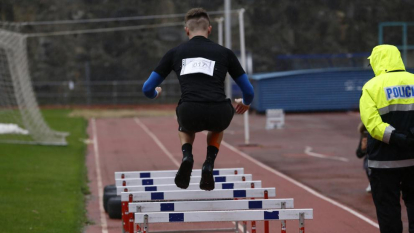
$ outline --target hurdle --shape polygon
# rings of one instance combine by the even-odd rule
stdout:
[[[189,201],[167,202],[141,202],[139,203],[135,202],[129,203],[129,208],[132,212],[136,213],[143,212],[160,212],[191,211],[195,211],[200,210],[209,211],[232,210],[238,210],[261,209],[281,209],[283,205],[289,209],[294,207],[294,201],[291,197],[287,199],[274,199],[252,200],[236,200],[224,201],[220,200],[212,201]],[[141,211],[136,211],[139,209]]]
[[[162,170],[158,171],[133,171],[119,172],[115,172],[115,179],[141,178],[146,178],[167,177],[175,177],[177,170]],[[213,170],[213,174],[214,176],[225,175],[231,175],[244,174],[244,168],[225,168],[223,169],[215,169]],[[192,176],[201,176],[201,169],[195,169],[193,170],[192,171]]]
[[[115,181],[115,185],[118,186],[126,186],[153,185],[174,184],[174,181],[175,177],[159,177],[157,178],[152,178],[150,179],[146,178],[142,178],[120,179],[116,179]],[[233,175],[219,176],[215,176],[214,179],[216,183],[232,182],[241,181],[251,181],[252,179],[252,175],[250,174],[243,174],[239,175]],[[191,176],[190,183],[199,183],[201,179],[201,176]]]
[[[264,128],[268,129],[266,130],[273,129],[276,127],[279,129],[280,129],[284,126],[285,122],[285,115],[283,109],[267,109],[266,112],[266,127]]]
[[[234,187],[247,188],[253,188],[257,185],[254,181],[252,184],[252,174],[240,174],[234,175],[236,173],[244,173],[244,168],[230,168],[228,169],[218,169],[217,174],[224,174],[222,173],[234,174],[232,175],[226,175],[214,176],[216,186],[220,186],[224,189],[234,189]],[[141,186],[141,189],[144,187],[149,191],[146,192],[151,192],[155,191],[153,186],[165,185],[170,185],[174,183],[174,177],[158,177],[154,178],[132,178],[116,179],[116,190],[122,189],[130,191],[125,187],[134,186]],[[128,224],[124,224],[128,222],[128,212],[124,210],[127,208],[127,204],[120,199],[120,203],[122,212],[120,217],[123,219],[124,228],[128,229]],[[199,183],[201,179],[201,176],[192,176],[189,183],[193,183],[193,187]],[[244,184],[235,184],[235,182],[243,182],[247,181],[251,182],[248,185]],[[183,189],[174,188],[177,190],[183,191]],[[123,172],[117,172],[118,176]],[[261,183],[257,187],[261,187]],[[218,191],[221,188],[217,188]],[[196,189],[200,191],[197,187]]]
[[[173,200],[175,201],[184,200],[188,201],[189,200],[212,200],[210,199],[219,200],[232,200],[236,198],[261,198],[276,197],[276,188],[253,188],[251,189],[235,189],[233,190],[229,189],[215,190],[209,191],[199,190],[195,190],[155,192],[121,192],[122,214],[124,229],[127,232],[132,233],[134,232],[129,230],[135,229],[134,224],[134,217],[133,212],[129,212],[129,203],[135,202],[152,201],[169,201]]]
[[[166,191],[183,190],[174,184],[169,184],[169,185],[147,186],[119,186],[115,189],[117,189],[117,195],[121,195],[122,192],[132,192],[155,191]],[[216,183],[216,185],[215,189],[235,189],[256,188],[262,188],[261,181],[239,181],[241,182],[223,183]],[[190,183],[188,188],[185,190],[200,190],[199,185],[199,183]]]
[[[163,202],[159,202],[129,203],[129,210],[133,213],[163,212],[190,211],[201,211],[240,210],[263,209],[279,209],[285,206],[285,208],[293,208],[294,202],[292,198],[287,199],[276,199],[254,200],[242,200],[220,201],[199,201]],[[233,228],[227,229],[220,228],[222,229],[209,229],[210,232],[214,230],[221,231],[236,231],[238,230]],[[245,220],[243,223],[243,229],[247,228]],[[137,229],[136,225],[129,227],[134,227],[134,229]]]
[[[265,197],[266,194],[269,197],[276,197],[276,188],[255,188],[253,189],[232,189],[234,190],[227,189],[207,191],[201,190],[172,191],[156,192],[121,192],[121,201],[124,202],[148,201],[161,200],[201,200],[216,199],[218,200],[223,199],[246,198],[252,198]]]
[[[201,169],[193,170],[188,189],[183,190],[174,185],[174,178],[176,170],[115,172],[116,188],[116,193],[120,196],[122,215],[123,231],[129,233],[149,233],[149,223],[196,222],[212,222],[235,221],[235,228],[208,229],[200,229],[176,231],[152,231],[158,233],[199,232],[209,232],[226,231],[239,232],[239,221],[242,221],[243,233],[247,231],[247,221],[252,221],[252,233],[256,233],[256,221],[264,221],[264,232],[269,233],[269,221],[280,220],[282,233],[286,233],[286,220],[299,220],[299,231],[304,233],[304,219],[313,219],[313,209],[294,209],[293,199],[267,199],[276,196],[276,188],[262,188],[262,181],[252,181],[252,174],[244,174],[244,168],[228,168],[214,170],[215,189],[211,191],[200,190],[199,185],[201,177]]]
[[[299,233],[305,233],[305,219],[313,219],[313,209],[272,209],[270,210],[245,210],[223,211],[204,211],[174,212],[159,212],[139,213],[135,213],[134,228],[140,232],[143,228],[143,233],[149,233],[149,223],[194,222],[212,222],[235,221],[252,221],[299,220]],[[265,229],[265,233],[269,233],[269,229]],[[143,224],[142,229],[138,224]]]

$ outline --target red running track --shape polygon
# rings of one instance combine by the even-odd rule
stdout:
[[[90,120],[88,131],[93,143],[88,146],[87,165],[92,195],[88,203],[88,216],[95,224],[87,227],[85,232],[90,233],[122,232],[121,221],[109,219],[100,206],[101,202],[100,197],[103,186],[114,183],[114,171],[146,170],[159,170],[176,169],[182,156],[177,133],[177,124],[175,119],[171,117],[153,117],[151,118],[126,118]],[[264,187],[276,187],[277,198],[294,198],[296,208],[314,208],[314,219],[305,222],[306,232],[330,233],[334,232],[339,233],[362,232],[366,233],[379,232],[376,221],[357,212],[327,197],[291,178],[258,161],[229,144],[225,142],[221,146],[219,156],[216,162],[216,168],[245,167],[245,173],[252,173],[255,180],[262,180]],[[232,227],[232,223],[206,224],[156,224],[150,225],[150,230],[161,230],[225,227]],[[200,168],[205,158],[206,138],[205,134],[199,133],[196,138],[193,151],[195,160],[194,169]],[[287,221],[287,232],[298,232],[298,221]],[[280,232],[280,222],[271,222],[270,227],[271,231]],[[258,232],[263,232],[262,223],[258,222]]]

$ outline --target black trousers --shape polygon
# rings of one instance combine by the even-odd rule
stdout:
[[[370,178],[373,199],[376,207],[377,216],[381,233],[401,233],[403,229],[401,218],[400,194],[402,193],[402,197],[406,206],[409,222],[409,232],[414,233],[414,167],[406,167],[408,168],[380,169],[372,168]]]
[[[230,99],[226,99],[225,101],[221,102],[214,103],[192,102],[180,102],[176,109],[177,120],[179,124],[179,131],[184,132],[199,132],[205,130],[216,132],[220,132],[225,130],[230,124],[232,119],[235,112],[234,108],[231,103]]]

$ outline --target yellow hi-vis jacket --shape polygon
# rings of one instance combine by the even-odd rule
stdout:
[[[408,151],[408,149],[400,148],[395,145],[389,145],[391,134],[393,130],[400,133],[408,134],[409,129],[414,127],[414,75],[405,71],[405,67],[401,58],[400,52],[395,46],[389,45],[379,45],[374,48],[369,58],[375,77],[366,83],[362,90],[362,95],[360,101],[360,109],[361,119],[370,134],[367,151],[368,155],[368,166],[372,168],[396,168],[414,166],[414,151]]]

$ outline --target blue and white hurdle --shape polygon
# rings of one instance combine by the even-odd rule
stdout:
[[[236,228],[214,229],[203,230],[208,232],[217,231],[231,231],[238,232],[238,221],[243,221],[242,227],[246,233],[246,221],[252,221],[252,233],[256,233],[256,221],[265,221],[265,233],[269,232],[268,220],[279,220],[282,224],[282,233],[286,233],[286,220],[297,219],[300,224],[300,232],[304,233],[304,219],[313,219],[313,209],[294,210],[288,208],[293,208],[293,199],[267,199],[276,196],[276,188],[262,188],[261,181],[252,181],[252,175],[244,173],[244,168],[214,169],[216,185],[215,190],[209,191],[199,190],[199,184],[201,177],[201,169],[193,170],[189,188],[185,190],[177,188],[174,183],[175,170],[134,172],[115,172],[117,195],[121,194],[123,227],[124,231],[128,233],[148,232],[149,223],[188,222],[231,221],[236,221]],[[265,198],[262,200],[246,200],[246,199]],[[164,231],[170,233],[181,231]],[[199,229],[189,231],[204,231]]]
[[[294,201],[291,197],[287,199],[275,199],[253,200],[225,200],[203,201],[187,201],[165,202],[144,202],[136,203],[138,202],[129,203],[129,210],[135,213],[160,212],[191,211],[203,210],[206,211],[234,210],[240,210],[263,209],[281,209],[283,205],[287,208],[290,209],[294,207]]]
[[[116,190],[117,191],[117,195],[121,195],[122,192],[132,192],[155,191],[171,191],[184,190],[174,185],[176,184],[169,184],[169,185],[147,186],[118,186]],[[222,183],[216,183],[215,188],[216,189],[236,189],[257,188],[261,188],[262,186],[261,181],[235,181],[237,182],[233,182],[229,183],[230,182]],[[185,190],[200,190],[199,185],[199,183],[190,183],[188,188]]]
[[[146,178],[167,177],[175,177],[177,170],[162,170],[158,171],[137,171],[119,172],[115,172],[115,179],[141,178]],[[216,176],[244,174],[244,168],[225,168],[223,169],[214,169],[213,171],[213,175]],[[194,169],[192,172],[192,176],[201,176],[201,169]]]
[[[276,197],[276,192],[275,188],[256,188],[252,189],[232,189],[234,190],[226,189],[216,189],[211,191],[197,190],[174,191],[154,192],[121,192],[121,201],[124,202],[151,201],[168,200],[194,200],[223,199],[246,198],[258,198],[265,197],[266,193],[270,197]]]
[[[134,214],[133,209],[129,210],[129,203],[137,202],[150,201],[168,201],[175,200],[173,201],[186,200],[212,200],[210,199],[219,200],[230,200],[242,198],[263,198],[274,197],[276,196],[276,192],[275,188],[252,188],[248,189],[227,189],[207,191],[201,190],[186,190],[176,191],[154,192],[122,192],[121,197],[123,212],[125,227],[125,232],[134,233],[129,229],[136,229],[134,226]]]
[[[143,227],[136,227],[140,233],[142,228],[144,233],[149,233],[149,223],[161,223],[184,222],[211,222],[234,221],[251,221],[292,220],[299,220],[299,232],[304,233],[304,219],[313,219],[313,209],[271,209],[269,210],[251,210],[219,211],[205,211],[175,212],[169,212],[139,213],[135,213],[135,227],[139,224],[143,224]],[[265,232],[268,233],[269,231],[265,229]]]
[[[159,177],[155,178],[140,178],[120,179],[116,179],[115,182],[116,186],[136,186],[140,185],[144,186],[153,185],[159,185],[174,184],[174,181],[175,177]],[[214,176],[214,179],[216,183],[230,182],[245,181],[251,181],[252,179],[252,175],[250,174],[239,174],[241,175],[236,175]],[[199,183],[201,179],[201,176],[191,176],[190,183]]]
[[[166,212],[176,212],[199,211],[201,210],[206,211],[219,211],[224,210],[228,211],[241,210],[264,209],[280,209],[284,207],[287,208],[294,208],[293,199],[266,199],[264,200],[230,200],[222,201],[218,200],[214,201],[191,201],[169,202],[155,202],[133,203],[129,203],[129,210],[134,213]],[[237,231],[238,227],[236,223],[236,228],[222,229],[217,230],[224,231]],[[247,222],[243,220],[243,232],[246,232],[247,228]],[[135,221],[134,229],[142,229],[142,227],[137,228],[137,221]]]

